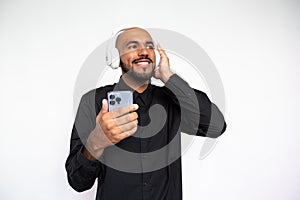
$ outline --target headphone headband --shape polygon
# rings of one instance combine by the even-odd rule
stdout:
[[[120,34],[127,30],[133,29],[135,28],[139,28],[139,26],[131,26],[129,27],[124,27],[116,29],[118,31],[114,31],[111,36],[108,42],[106,50],[106,64],[112,68],[112,69],[116,69],[119,67],[120,61],[120,57],[119,52],[115,46],[116,42],[117,39]]]

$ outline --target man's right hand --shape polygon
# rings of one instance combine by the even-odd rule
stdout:
[[[108,112],[108,103],[106,99],[103,99],[102,104],[102,108],[96,118],[96,124],[95,129],[91,133],[88,139],[83,152],[86,157],[91,160],[94,160],[98,158],[102,155],[104,148],[111,145],[115,144],[128,137],[132,135],[136,132],[138,123],[138,115],[135,111],[139,108],[137,104],[132,104],[134,105],[127,106]]]

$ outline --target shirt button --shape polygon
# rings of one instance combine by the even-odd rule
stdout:
[[[143,185],[146,186],[149,184],[146,182],[144,182]]]

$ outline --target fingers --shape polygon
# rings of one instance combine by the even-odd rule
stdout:
[[[102,132],[108,140],[109,141],[114,144],[119,142],[121,140],[134,134],[137,129],[138,121],[138,116],[137,112],[135,112],[138,108],[138,104],[134,104],[117,109],[109,112],[108,109],[108,103],[106,99],[102,99],[102,108],[97,116],[96,121],[98,125],[100,131],[98,132]]]
[[[127,131],[120,134],[119,134],[118,138],[119,140],[120,141],[132,135],[136,132],[137,128],[138,127],[135,127]]]
[[[108,120],[113,118],[117,118],[121,116],[134,111],[138,109],[138,105],[136,104],[134,104],[117,109],[110,112],[108,110],[108,103],[107,99],[103,99],[102,102],[102,107],[96,118],[96,122],[99,122],[103,120],[103,119]]]
[[[134,111],[138,109],[138,105],[136,104],[131,104],[133,105],[123,107],[112,111],[111,112],[114,118],[117,118],[126,114]]]
[[[106,99],[103,99],[102,104],[102,108],[96,118],[96,122],[100,124],[101,124],[108,129],[111,129],[111,127],[117,126],[136,120],[138,117],[137,113],[135,112],[138,108],[138,104],[134,104],[127,106],[108,112],[108,104]]]
[[[110,131],[112,135],[118,135],[131,130],[132,128],[133,130],[136,126],[137,128],[138,120],[133,120],[135,121],[129,122],[120,126],[116,126],[111,130]]]
[[[109,112],[108,111],[108,101],[105,99],[103,99],[102,102],[102,108],[100,112],[105,113]]]
[[[164,49],[161,49],[163,48],[159,45],[161,44],[157,44],[157,49],[160,55],[160,59],[159,66],[164,68],[165,70],[169,70],[170,66],[169,61],[169,59]]]
[[[124,124],[120,126],[116,126],[112,129],[108,131],[107,131],[106,135],[109,140],[113,143],[117,143],[126,138],[132,135],[136,132],[137,128],[138,121],[136,120],[133,121],[125,124]]]
[[[119,134],[128,130],[129,129],[133,128],[133,126],[137,126],[138,122],[138,114],[135,112],[134,112],[121,116],[123,117],[115,118],[104,118],[103,122],[102,120],[102,128],[108,132],[112,132],[114,134]]]
[[[102,107],[100,111],[96,117],[96,122],[99,122],[104,114],[107,113],[108,113],[108,103],[107,99],[103,99],[102,102]]]
[[[157,44],[157,49],[160,55],[160,57],[167,57],[167,55],[165,51],[163,50],[165,49],[161,49],[163,48],[159,45],[161,44]]]
[[[115,119],[116,126],[117,125],[119,126],[125,124],[132,121],[137,120],[138,116],[137,112],[133,112],[129,113],[125,115],[119,117]]]

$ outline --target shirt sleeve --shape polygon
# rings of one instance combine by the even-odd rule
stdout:
[[[181,112],[181,128],[182,132],[199,136],[204,136],[208,137],[215,138],[219,137],[226,129],[226,124],[223,115],[215,104],[211,102],[205,93],[201,91],[191,88],[188,83],[178,76],[179,75],[173,74],[170,78],[165,85],[168,89],[169,94],[174,102],[180,106]]]
[[[84,145],[91,131],[94,129],[95,125],[96,112],[95,111],[95,99],[94,92],[90,92],[83,96],[79,105],[72,131],[70,146],[70,152],[66,161],[65,165],[67,173],[68,181],[71,187],[77,191],[80,192],[90,189],[94,184],[96,179],[101,177],[103,173],[103,164],[97,160],[93,161],[89,160],[85,157],[83,153]]]

